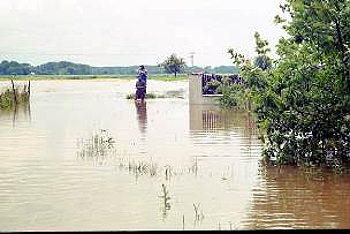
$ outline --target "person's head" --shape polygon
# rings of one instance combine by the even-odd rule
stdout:
[[[145,66],[144,65],[140,65],[140,69],[144,70],[145,68]]]

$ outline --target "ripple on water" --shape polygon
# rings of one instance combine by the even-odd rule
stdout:
[[[265,168],[259,165],[260,155],[262,148],[252,116],[248,113],[237,111],[222,111],[216,107],[200,106],[188,106],[188,91],[184,92],[184,99],[174,98],[148,100],[142,111],[138,110],[133,101],[124,99],[127,94],[134,92],[134,81],[34,81],[30,109],[20,109],[16,112],[0,113],[0,225],[3,231],[10,230],[131,230],[154,229],[182,229],[184,217],[186,229],[245,229],[323,227],[349,228],[350,213],[343,207],[349,207],[349,179],[345,177],[333,177],[327,174],[307,176],[294,169]],[[188,90],[187,82],[169,83],[150,81],[149,92]],[[101,153],[108,145],[101,142],[95,145],[91,142],[94,136],[101,136],[101,129],[105,130],[114,141],[112,150]],[[170,208],[163,199],[162,183],[168,192]],[[194,204],[198,206],[198,212],[205,218],[196,220]]]

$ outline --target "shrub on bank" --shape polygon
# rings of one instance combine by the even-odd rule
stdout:
[[[289,20],[276,16],[275,22],[281,24],[287,32],[288,36],[281,38],[277,46],[278,59],[274,61],[268,57],[268,42],[260,38],[259,34],[255,32],[257,58],[253,61],[232,50],[229,51],[235,64],[240,65],[240,73],[247,82],[247,89],[243,91],[247,101],[252,101],[252,107],[258,118],[258,126],[261,131],[264,144],[264,155],[268,161],[281,165],[303,165],[312,166],[329,165],[337,170],[350,162],[350,62],[348,58],[349,50],[346,43],[350,35],[350,26],[347,22],[350,15],[350,1],[334,1],[327,3],[315,0],[307,1],[296,1],[288,0],[281,7]],[[229,98],[235,106],[239,93],[233,90]]]
[[[30,97],[30,82],[28,85],[18,86],[16,87],[13,82],[12,84],[12,88],[8,88],[6,89],[0,93],[0,108],[4,109],[5,108],[10,108],[17,105],[28,102]]]

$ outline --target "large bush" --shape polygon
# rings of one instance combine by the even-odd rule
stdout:
[[[329,164],[336,166],[349,161],[350,153],[350,68],[349,63],[350,23],[350,2],[345,0],[322,1],[314,0],[287,0],[281,8],[287,19],[276,16],[275,22],[281,25],[289,35],[279,40],[277,47],[278,58],[272,65],[268,56],[268,43],[260,38],[257,33],[255,37],[257,46],[257,58],[254,62],[247,60],[243,56],[231,49],[230,52],[235,63],[239,65],[241,74],[248,83],[248,87],[245,91],[246,100],[252,100],[258,119],[259,128],[263,131],[263,140],[265,144],[264,154],[266,158],[281,164],[298,165],[302,164],[313,165]]]

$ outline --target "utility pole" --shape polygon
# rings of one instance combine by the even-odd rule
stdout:
[[[195,52],[190,52],[189,55],[190,53],[191,63],[192,68],[194,65],[194,58]]]

